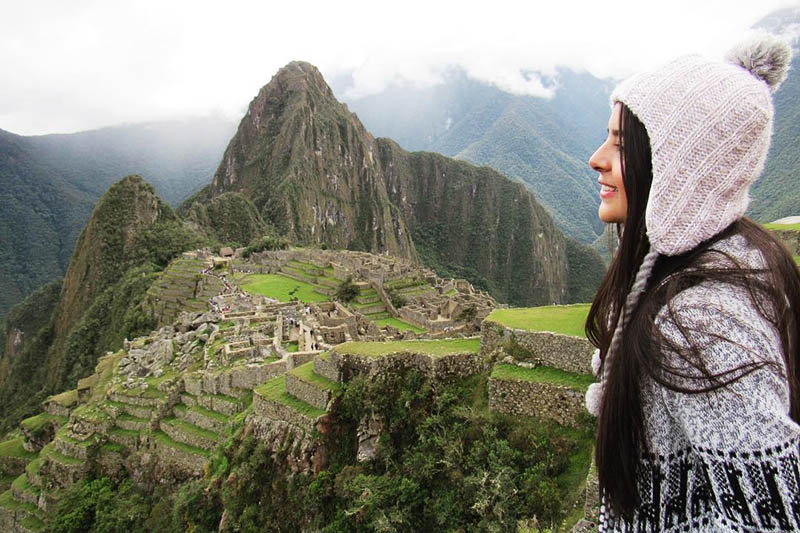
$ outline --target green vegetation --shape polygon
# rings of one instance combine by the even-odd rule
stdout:
[[[788,231],[800,231],[800,223],[792,224],[783,224],[767,223],[762,225],[766,230]]]
[[[0,507],[13,511],[17,511],[22,510],[30,514],[36,513],[37,507],[27,502],[21,502],[14,499],[10,489],[0,495]]]
[[[337,353],[370,356],[381,356],[399,352],[407,352],[424,354],[439,357],[459,353],[478,353],[480,348],[480,339],[476,338],[462,339],[420,340],[373,342],[361,342],[357,341],[349,342],[339,345],[334,348]]]
[[[800,265],[800,256],[794,256],[794,261],[795,259],[796,264]]]
[[[380,319],[374,320],[375,324],[379,327],[389,325],[396,328],[401,331],[411,331],[415,333],[424,333],[425,329],[395,318],[391,317],[387,317]]]
[[[39,414],[21,421],[21,426],[27,430],[35,433],[46,425],[54,423],[59,425],[64,423],[67,421],[65,417],[51,415],[45,412]]]
[[[596,380],[590,375],[567,372],[556,368],[541,366],[533,368],[526,368],[515,365],[507,364],[498,364],[494,368],[490,377],[502,380],[529,381],[540,383],[547,383],[567,386],[579,391],[585,392],[591,384]]]
[[[600,255],[594,250],[570,238],[566,238],[567,282],[567,293],[565,303],[591,302],[605,274],[606,268]]]
[[[521,329],[529,331],[546,331],[582,337],[585,337],[584,326],[590,304],[575,304],[562,306],[547,306],[528,308],[495,309],[486,319],[514,329]]]
[[[194,425],[177,418],[167,418],[162,421],[168,425],[172,425],[178,428],[185,433],[191,434],[214,441],[218,441],[219,437],[215,432]]]
[[[253,239],[243,252],[243,258],[248,258],[251,254],[264,251],[284,249],[288,248],[288,241],[281,237],[273,235],[267,235]]]
[[[342,302],[348,303],[354,300],[359,294],[359,288],[352,281],[352,277],[348,276],[338,287],[335,294],[336,299]]]
[[[325,414],[325,411],[321,410],[302,401],[286,393],[285,376],[282,375],[263,384],[254,390],[255,393],[265,398],[282,404],[293,409],[310,418],[315,419]]]
[[[298,341],[289,341],[291,342],[284,343],[282,346],[286,351],[291,353],[298,352],[299,348],[299,346]]]
[[[24,439],[21,437],[11,439],[0,443],[0,456],[23,458],[24,459],[32,459],[36,457],[37,454],[26,451],[23,446]]]
[[[291,302],[293,297],[302,302],[309,303],[328,301],[329,297],[325,295],[315,292],[313,285],[277,274],[254,274],[246,277],[241,284],[242,289],[254,293],[263,295],[277,299],[282,302]]]
[[[312,362],[308,362],[290,371],[291,374],[306,382],[314,384],[320,388],[336,392],[341,389],[341,384],[340,384],[329,379],[314,372]]]
[[[161,431],[154,431],[152,434],[156,441],[163,445],[188,453],[196,455],[200,455],[206,457],[210,456],[210,452],[204,449],[195,447],[172,439],[166,434]]]

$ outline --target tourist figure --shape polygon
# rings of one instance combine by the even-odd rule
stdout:
[[[763,34],[729,52],[727,62],[714,62],[695,56],[682,57],[656,69],[630,77],[614,90],[607,138],[588,161],[600,177],[600,219],[618,226],[619,246],[592,305],[586,323],[587,336],[598,349],[591,365],[601,380],[590,387],[586,397],[587,409],[598,417],[596,462],[602,499],[599,531],[800,531],[800,425],[800,276],[791,256],[766,230],[744,217],[750,186],[761,173],[769,146],[773,114],[772,94],[785,77],[791,54],[788,44]]]

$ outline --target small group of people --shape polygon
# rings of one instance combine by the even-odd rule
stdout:
[[[788,250],[760,225],[746,218],[750,187],[763,170],[773,128],[773,94],[787,75],[792,49],[779,39],[763,34],[734,48],[723,63],[688,55],[623,81],[612,93],[607,138],[588,161],[600,183],[599,219],[617,226],[619,245],[590,309],[586,325],[587,336],[598,349],[591,364],[600,381],[589,388],[585,405],[597,418],[596,462],[601,496],[599,531],[800,531],[800,274]]]

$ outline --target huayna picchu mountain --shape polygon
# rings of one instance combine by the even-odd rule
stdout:
[[[252,101],[224,155],[212,183],[181,208],[189,211],[193,202],[204,204],[219,195],[237,191],[253,202],[264,220],[293,242],[390,254],[423,262],[441,274],[462,277],[492,293],[499,300],[522,306],[566,301],[568,292],[566,240],[549,216],[525,187],[486,167],[479,167],[432,153],[405,151],[391,140],[373,138],[354,114],[338,101],[318,70],[308,63],[294,61],[279,71]],[[599,259],[588,264],[600,277],[602,266]]]
[[[140,176],[130,175],[112,185],[100,199],[78,240],[63,283],[55,282],[41,289],[13,308],[6,323],[4,355],[0,361],[0,418],[5,424],[36,408],[46,395],[60,390],[92,370],[98,358],[108,350],[119,348],[125,338],[149,331],[155,324],[153,316],[141,310],[140,303],[160,270],[177,254],[188,249],[206,244],[205,240],[189,228]]]

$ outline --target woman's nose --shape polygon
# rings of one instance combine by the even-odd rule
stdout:
[[[601,145],[591,156],[588,161],[590,168],[598,172],[608,169],[608,159],[604,156],[602,152],[603,146]]]

